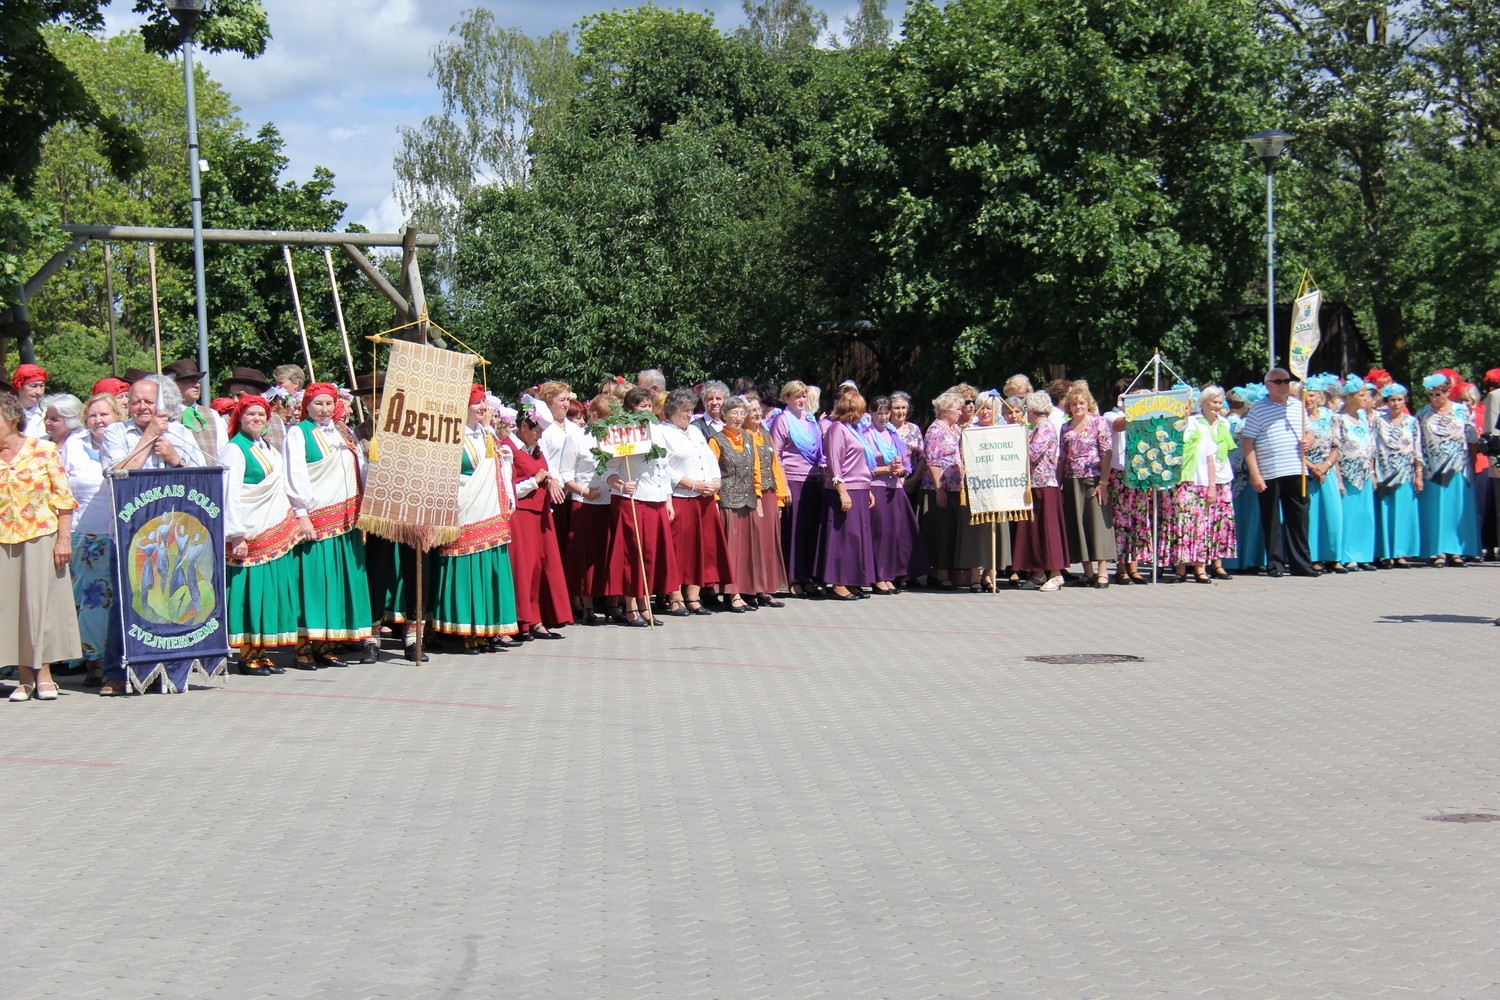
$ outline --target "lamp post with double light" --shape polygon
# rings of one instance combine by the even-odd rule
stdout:
[[[1269,367],[1276,367],[1275,340],[1275,240],[1274,217],[1274,168],[1293,135],[1276,130],[1264,130],[1241,140],[1255,151],[1265,170],[1266,182],[1266,205],[1267,225],[1266,232],[1267,268],[1267,336]]]
[[[181,31],[188,131],[188,160],[189,166],[198,349],[198,364],[204,383],[203,399],[209,398],[207,312],[200,174],[201,166],[196,111],[193,50],[199,19],[207,12],[207,0],[169,0],[169,10],[179,24]]]

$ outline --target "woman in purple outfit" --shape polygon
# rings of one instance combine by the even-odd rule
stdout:
[[[872,514],[877,581],[872,592],[887,594],[897,593],[896,581],[915,579],[927,572],[928,560],[915,513],[902,483],[910,463],[908,448],[901,435],[890,422],[891,399],[882,395],[874,398],[870,423],[861,431],[866,444],[866,459],[871,468],[875,501]]]
[[[791,493],[791,499],[782,519],[782,544],[787,572],[795,594],[805,595],[816,575],[825,505],[823,481],[823,443],[817,420],[808,412],[808,385],[795,380],[784,384],[781,397],[785,407],[771,426],[771,435]]]
[[[829,482],[836,492],[837,502],[827,504],[823,535],[816,568],[817,577],[832,588],[829,595],[835,599],[848,600],[869,596],[854,589],[875,584],[876,575],[871,511],[875,504],[870,467],[866,457],[867,443],[856,428],[866,409],[865,398],[856,391],[844,393],[837,401],[824,438],[823,447]]]
[[[1027,415],[1032,427],[1029,439],[1030,480],[1033,504],[1033,519],[1018,522],[1014,542],[1013,565],[1018,573],[1030,573],[1030,579],[1022,584],[1022,589],[1052,592],[1062,588],[1062,568],[1069,563],[1061,489],[1057,475],[1058,429],[1048,416],[1053,408],[1050,397],[1044,392],[1031,392],[1025,399]]]

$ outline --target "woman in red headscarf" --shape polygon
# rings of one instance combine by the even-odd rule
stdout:
[[[352,432],[334,419],[339,398],[336,387],[325,382],[310,385],[303,395],[300,422],[287,429],[284,444],[289,498],[305,539],[296,548],[299,573],[299,635],[296,667],[309,670],[347,665],[330,651],[335,644],[352,641],[365,643],[363,662],[374,663],[379,653],[373,637],[363,541],[355,528],[362,487],[362,456]]]
[[[298,637],[298,566],[292,550],[305,535],[288,499],[284,457],[263,439],[272,407],[260,395],[243,395],[236,401],[228,422],[228,445],[223,455],[229,476],[225,496],[226,598],[228,607],[230,642],[240,648],[239,671],[245,675],[261,675],[285,672],[267,657],[267,648],[296,645]]]
[[[572,611],[552,513],[552,503],[564,495],[562,476],[553,475],[539,446],[542,429],[530,402],[522,405],[514,431],[503,446],[511,452],[512,482],[517,504],[512,519],[511,553],[520,639],[559,639],[561,634],[553,630],[572,622]]]
[[[437,549],[437,588],[433,618],[436,630],[463,638],[467,649],[484,652],[497,648],[490,639],[518,632],[516,602],[509,551],[511,536],[511,506],[504,486],[495,442],[486,425],[488,414],[485,388],[472,385],[464,435],[458,498],[461,532],[456,540]]]

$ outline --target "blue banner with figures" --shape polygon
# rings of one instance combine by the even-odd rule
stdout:
[[[160,677],[164,693],[187,691],[189,676],[195,671],[209,677],[224,671],[229,651],[224,566],[224,471],[216,468],[133,471],[115,480],[113,492],[117,546],[117,602],[121,620],[127,685],[140,692]]]

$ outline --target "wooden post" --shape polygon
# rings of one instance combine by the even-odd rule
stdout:
[[[289,245],[283,245],[283,254],[288,274],[295,315],[300,335],[307,367],[308,384],[315,382],[316,378],[300,301],[290,249]]]
[[[413,546],[417,558],[415,578],[416,583],[415,608],[415,620],[412,625],[416,630],[416,637],[414,647],[414,662],[419,666],[423,661],[423,654],[425,623],[425,617],[423,572],[425,557],[425,547],[419,544]]]
[[[150,277],[152,319],[154,334],[156,369],[159,374],[162,370],[162,359],[158,293],[156,259],[154,244],[148,242],[148,257]]]
[[[112,278],[112,255],[110,243],[106,241],[103,245],[103,262],[105,274],[106,306],[106,313],[108,324],[112,375],[119,378],[119,366],[117,344],[117,334],[114,310],[114,296]]]
[[[349,376],[351,391],[355,389],[358,382],[346,327],[336,275],[332,261],[331,248],[324,246],[323,253],[329,277],[331,292]],[[357,415],[361,424],[365,418],[361,397],[355,392],[354,399]]]

